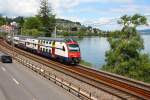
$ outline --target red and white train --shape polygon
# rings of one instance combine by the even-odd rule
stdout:
[[[15,46],[25,50],[28,51],[35,53],[39,55],[44,56],[50,59],[54,59],[71,64],[79,64],[79,63],[81,59],[80,49],[78,43],[74,40],[70,38],[52,38],[40,37],[36,38],[24,36],[17,36],[17,35],[13,37],[13,40],[10,35],[9,37],[8,35],[7,40],[9,42],[14,42]]]

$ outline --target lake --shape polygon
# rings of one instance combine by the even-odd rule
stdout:
[[[92,64],[92,67],[97,69],[101,67],[104,63],[105,65],[105,53],[108,49],[109,50],[110,47],[106,37],[84,37],[86,38],[82,38],[78,39],[78,42],[80,46],[81,51],[81,55],[82,59]],[[144,40],[144,52],[149,53],[150,55],[150,34],[148,35],[141,35]]]

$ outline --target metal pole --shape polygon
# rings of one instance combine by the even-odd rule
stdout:
[[[22,26],[20,30],[20,35],[22,35]]]
[[[14,33],[15,29],[14,28],[13,35],[13,58],[14,56]]]
[[[11,24],[12,28],[12,50],[13,48],[12,53],[13,58],[14,56],[14,40],[15,28],[17,27],[17,23],[16,22],[12,22]]]
[[[56,38],[56,33],[57,29],[56,28],[58,26],[55,26],[55,31],[54,30],[55,33],[54,34]]]
[[[12,25],[12,32],[11,30],[12,34],[11,32],[12,36],[12,55],[14,58],[14,27]]]

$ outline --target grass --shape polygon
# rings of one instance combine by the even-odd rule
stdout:
[[[86,61],[82,60],[81,60],[80,64],[90,67],[92,66],[92,64]]]

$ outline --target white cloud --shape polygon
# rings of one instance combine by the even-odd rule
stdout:
[[[49,2],[52,6],[53,9],[56,14],[57,17],[67,19],[74,21],[78,21],[82,23],[83,24],[90,25],[90,24],[97,27],[98,26],[104,25],[104,26],[108,24],[108,25],[115,24],[115,22],[111,20],[115,18],[112,18],[117,16],[119,17],[125,14],[132,14],[136,13],[149,14],[150,16],[150,8],[149,6],[135,5],[134,4],[134,0],[49,0]],[[3,14],[9,16],[31,16],[37,14],[38,9],[40,5],[40,0],[0,0],[0,14]],[[102,18],[98,18],[98,17],[94,19],[87,18],[86,15],[84,18],[79,15],[66,15],[64,14],[72,13],[76,13],[76,7],[77,7],[81,4],[85,4],[87,3],[97,3],[102,5],[103,3],[107,4],[107,3],[111,4],[112,3],[117,3],[121,5],[121,6],[114,8],[105,8],[105,10],[103,9],[97,9],[92,6],[85,7],[81,8],[78,9],[78,13],[85,14],[94,14],[101,17]],[[108,16],[109,14],[113,14],[109,17],[113,17],[111,18],[108,17]],[[99,15],[104,15],[103,17]],[[107,17],[104,16],[106,15]]]
[[[25,16],[35,15],[37,12],[37,10],[39,6],[39,1],[41,0],[0,0],[0,12],[6,14],[10,16],[16,16],[20,15]],[[102,3],[113,3],[111,2],[118,3],[130,3],[134,0],[49,0],[50,4],[51,2],[52,7],[56,13],[56,14],[61,15],[59,14],[66,11],[64,10],[68,10],[77,6],[82,3],[95,3],[93,2]]]
[[[76,22],[83,22],[81,21],[85,20],[85,19],[80,18],[76,16],[58,16],[60,17],[57,16],[56,18],[68,19],[68,20]]]
[[[0,0],[0,12],[3,14],[10,16],[17,16],[21,15],[22,16],[30,16],[36,14],[38,6],[39,6],[39,2],[38,4],[37,0]]]
[[[87,26],[91,26],[105,30],[112,30],[121,29],[122,26],[117,24],[117,19],[118,21],[119,17],[117,18],[108,18],[104,17],[102,18],[101,18],[93,20],[84,20],[82,23]]]
[[[49,2],[51,3],[56,13],[58,14],[62,12],[64,12],[73,8],[76,9],[74,8],[81,4],[84,3],[119,3],[123,4],[121,3],[128,4],[133,3],[134,0],[50,0]]]

